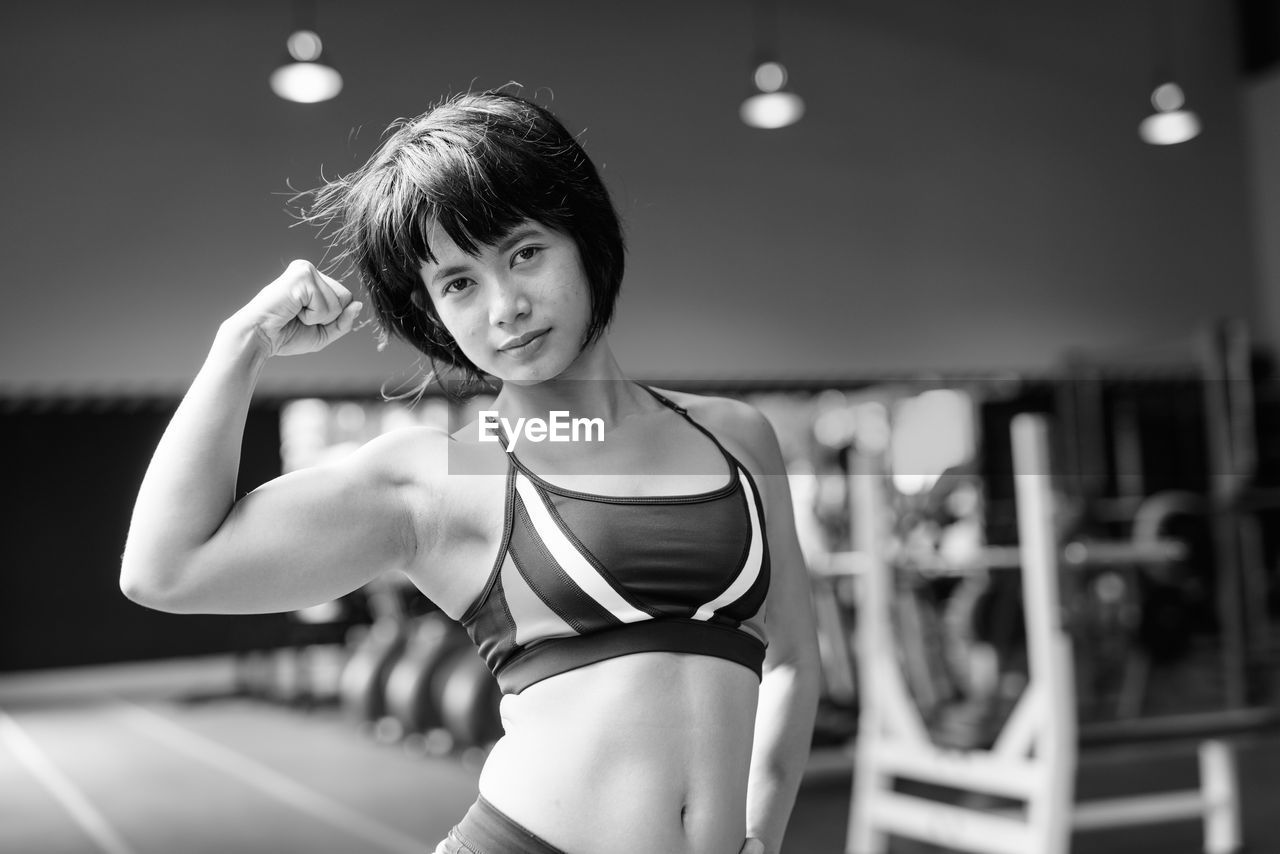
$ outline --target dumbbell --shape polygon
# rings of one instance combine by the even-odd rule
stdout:
[[[365,632],[354,632],[350,637],[354,651],[343,668],[339,682],[339,695],[342,707],[359,723],[377,723],[385,713],[385,690],[387,679],[395,662],[404,651],[408,633],[402,620],[378,619]]]
[[[272,676],[272,662],[268,651],[257,649],[239,654],[234,658],[234,674],[236,690],[238,694],[258,699],[267,697],[270,691]]]
[[[472,648],[459,648],[442,664],[439,679],[432,682],[439,685],[439,693],[434,694],[436,704],[445,726],[454,738],[455,746],[462,748],[485,746],[501,737],[503,732],[499,708],[501,697],[501,689],[484,662]]]
[[[432,697],[432,682],[440,680],[441,668],[458,649],[470,649],[470,642],[465,632],[441,613],[435,611],[416,620],[404,650],[388,675],[385,694],[385,712],[399,722],[404,733],[426,733],[433,729],[444,725],[440,711]]]

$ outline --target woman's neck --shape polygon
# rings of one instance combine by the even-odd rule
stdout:
[[[496,409],[506,417],[533,417],[546,418],[552,411],[568,411],[570,418],[602,418],[606,431],[630,415],[652,408],[654,400],[622,372],[603,336],[590,346],[559,376],[542,382],[529,384],[504,383],[495,403]]]

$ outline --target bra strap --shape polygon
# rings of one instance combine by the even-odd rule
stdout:
[[[736,480],[738,468],[746,469],[737,459],[719,440],[712,432],[688,414],[687,410],[643,383],[637,383],[659,401],[680,415],[690,424],[709,439],[721,453],[729,465],[732,477]]]
[[[664,405],[685,417],[689,418],[687,410],[645,384],[637,382],[636,384],[646,391]]]
[[[508,451],[508,456],[511,456],[508,446],[508,441],[505,433],[500,424],[495,432],[495,434],[504,451]]]

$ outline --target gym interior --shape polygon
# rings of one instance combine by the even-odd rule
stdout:
[[[0,210],[8,272],[0,364],[7,568],[0,576],[0,852],[430,852],[474,799],[480,766],[501,732],[497,687],[461,631],[408,583],[390,576],[305,611],[245,616],[169,615],[134,605],[119,590],[120,557],[142,473],[219,323],[292,258],[323,259],[324,241],[290,212],[291,195],[363,163],[389,122],[452,92],[514,84],[579,130],[625,221],[629,265],[612,342],[627,372],[663,388],[743,398],[769,418],[784,452],[820,642],[822,695],[809,763],[782,849],[787,854],[965,851],[1025,854],[1280,851],[1280,226],[1280,5],[1272,0],[1027,4],[1003,0],[826,0],[520,4],[140,2],[61,1],[0,9],[6,204]],[[386,398],[419,375],[416,354],[361,331],[314,356],[270,364],[249,414],[240,465],[240,492],[404,426],[464,424],[487,400],[454,401],[431,389],[415,406]],[[290,62],[337,69],[342,90],[324,101],[297,103],[272,89]],[[287,41],[298,30],[319,32],[323,46]],[[766,101],[792,113],[751,114]]]

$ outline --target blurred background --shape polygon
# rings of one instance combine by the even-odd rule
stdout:
[[[1261,852],[1280,827],[1252,805],[1280,795],[1266,713],[1275,709],[1280,392],[1273,366],[1280,335],[1280,4],[1272,0],[1076,0],[857,0],[425,3],[417,1],[47,2],[0,7],[0,182],[6,310],[0,316],[0,409],[8,564],[0,588],[0,757],[0,851],[149,851],[196,843],[265,851],[352,849],[282,818],[292,809],[333,816],[361,851],[435,843],[473,799],[475,771],[494,733],[490,688],[458,659],[456,727],[419,684],[436,664],[401,667],[402,699],[390,700],[387,680],[415,636],[426,650],[445,649],[429,603],[391,582],[311,614],[183,618],[146,611],[121,597],[115,583],[132,501],[153,447],[220,323],[295,257],[324,262],[326,245],[290,211],[290,197],[363,164],[392,120],[418,114],[446,94],[507,85],[557,112],[600,167],[624,222],[630,257],[611,344],[629,374],[668,387],[746,397],[773,419],[788,459],[824,642],[824,705],[812,780],[802,792],[787,851],[844,851],[851,759],[859,712],[857,511],[848,476],[860,455],[882,463],[892,523],[879,546],[897,571],[893,623],[909,635],[900,670],[933,741],[978,750],[995,736],[1028,680],[1020,590],[991,549],[1018,544],[1008,425],[1024,411],[1049,418],[1061,543],[1127,543],[1064,586],[1075,645],[1076,712],[1083,726],[1222,712],[1182,742],[1226,729],[1265,745],[1243,761],[1245,840]],[[270,362],[245,437],[242,490],[404,423],[444,423],[462,413],[433,394],[413,410],[381,402],[379,391],[417,376],[416,355],[398,344],[380,350],[370,327],[317,355]],[[341,92],[317,104],[283,100],[268,84],[298,29],[320,34],[320,60],[341,74]],[[785,90],[804,100],[800,120],[771,130],[747,125],[741,111],[762,60],[785,63]],[[1095,833],[1093,850],[1201,850],[1195,823]],[[1152,145],[1139,132],[1152,113],[1177,113],[1181,96],[1200,130],[1185,142]],[[239,830],[163,799],[175,782],[215,794]],[[439,795],[428,810],[393,795],[427,776]],[[1161,761],[1128,768],[1134,788],[1173,774]],[[1083,792],[1125,776],[1106,768],[1081,775]],[[135,762],[128,798],[105,771]],[[1113,727],[1110,745],[1151,738]]]
[[[777,45],[808,111],[794,126],[765,133],[742,124],[738,107],[751,90],[756,10],[749,2],[662,3],[318,3],[315,25],[345,85],[338,98],[319,104],[287,104],[266,86],[294,26],[294,6],[281,2],[11,4],[3,13],[6,121],[3,228],[10,271],[0,384],[14,392],[180,392],[200,361],[215,324],[295,257],[320,259],[324,248],[285,211],[289,193],[362,164],[391,120],[420,113],[443,94],[516,82],[563,117],[601,167],[627,225],[629,269],[614,342],[628,370],[650,377],[842,378],[887,370],[1043,370],[1068,347],[1125,347],[1184,336],[1210,316],[1249,316],[1269,342],[1280,315],[1267,287],[1267,223],[1275,221],[1275,85],[1261,59],[1245,67],[1247,42],[1280,38],[1244,14],[1262,3],[1198,2],[784,2],[777,13]],[[405,365],[402,353],[379,354],[366,334],[312,359],[279,361],[267,377],[278,388],[343,386],[363,390]],[[1153,148],[1137,136],[1158,76],[1180,81],[1205,130],[1189,144]]]

